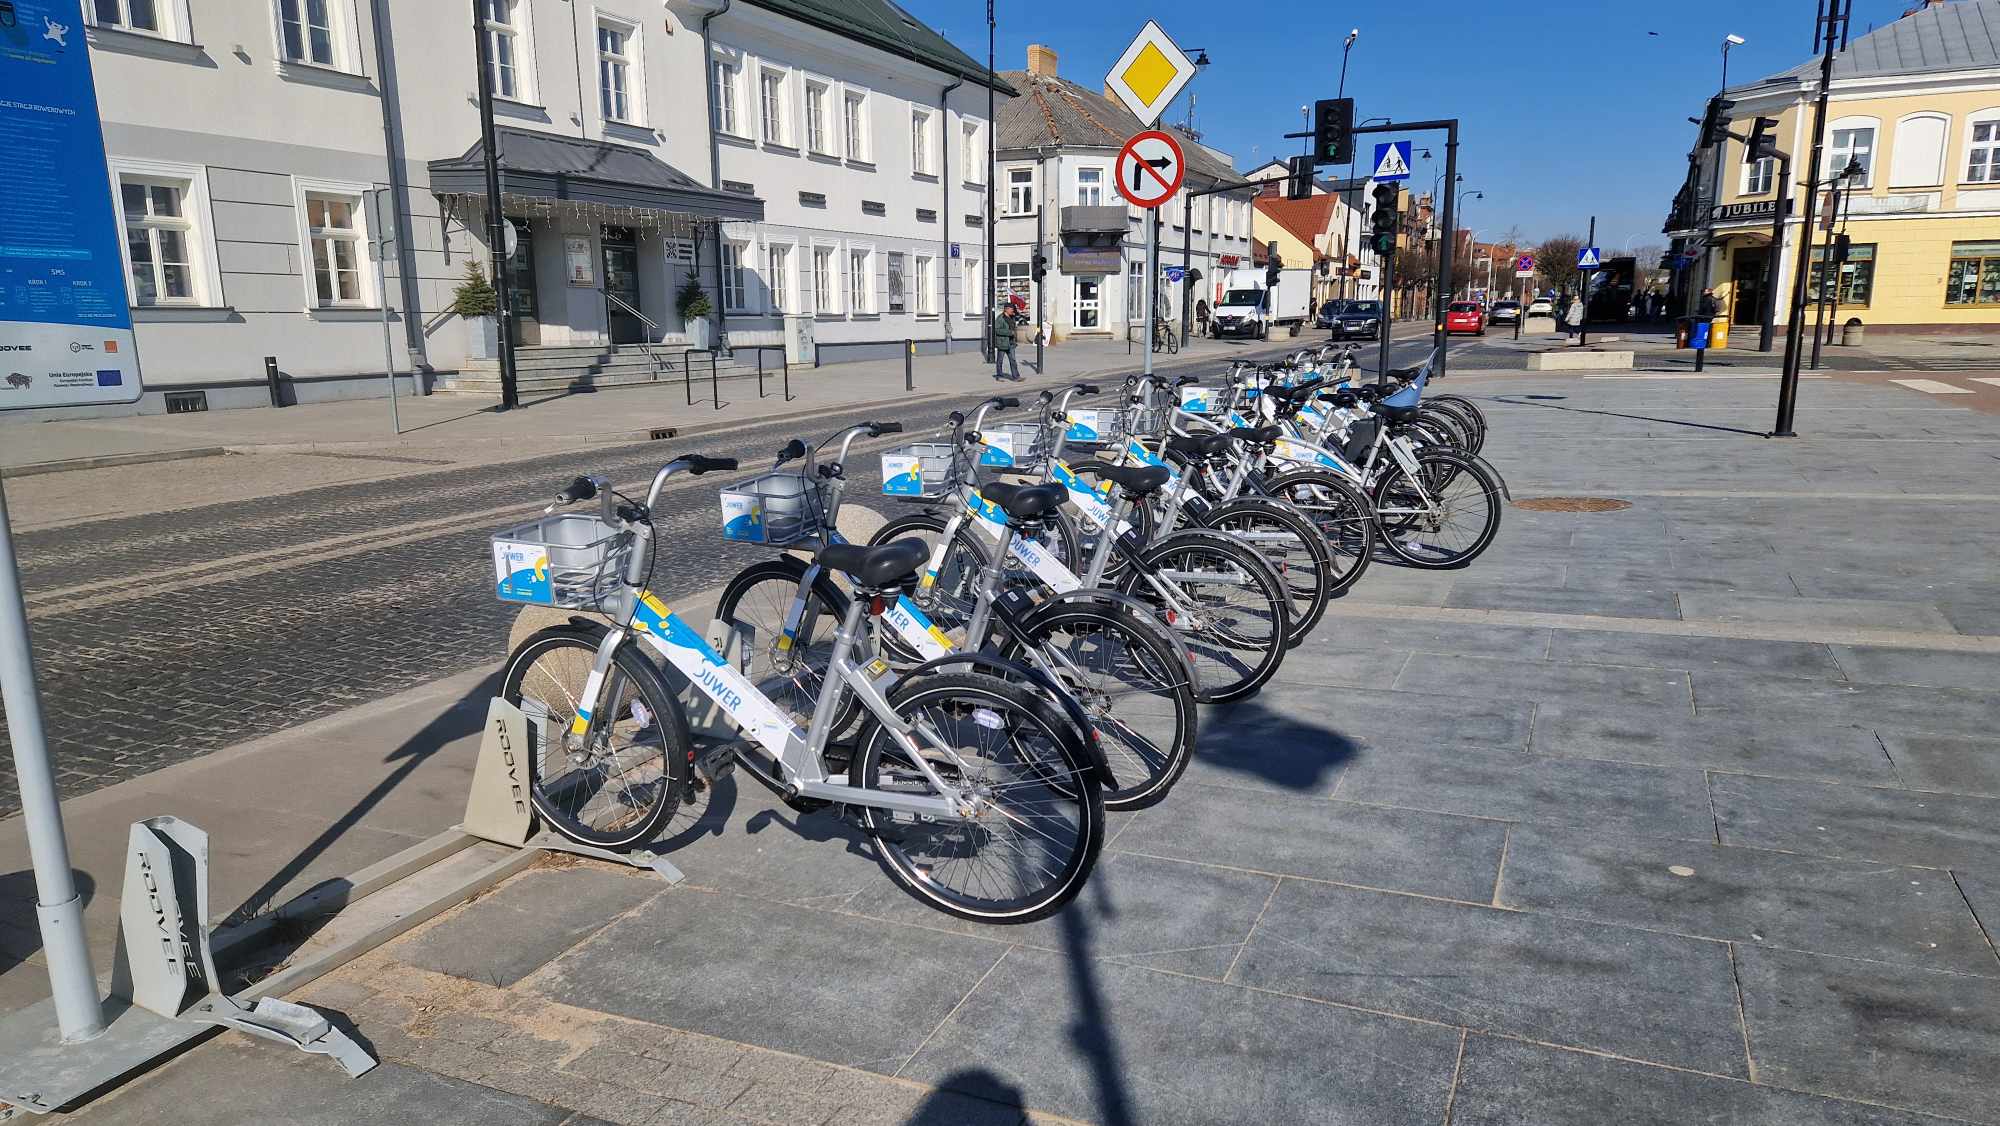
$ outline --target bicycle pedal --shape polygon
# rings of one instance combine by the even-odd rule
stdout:
[[[737,764],[737,743],[731,742],[718,745],[695,757],[694,766],[697,772],[707,784],[713,785],[734,771]]]

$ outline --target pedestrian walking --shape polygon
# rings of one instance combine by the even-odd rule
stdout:
[[[1582,327],[1585,315],[1584,306],[1581,296],[1572,296],[1565,307],[1563,330],[1573,344]]]
[[[1007,379],[1018,382],[1022,380],[1017,361],[1015,327],[1011,314],[1011,310],[1005,302],[996,304],[989,314],[990,324],[990,338],[995,364],[994,376],[996,380]],[[1002,375],[1003,359],[1010,374]]]
[[[1718,316],[1719,307],[1712,288],[1704,288],[1697,303],[1696,317],[1703,320],[1711,320]]]
[[[1198,335],[1206,336],[1208,332],[1208,324],[1210,316],[1210,310],[1208,302],[1205,298],[1197,300],[1195,314]]]

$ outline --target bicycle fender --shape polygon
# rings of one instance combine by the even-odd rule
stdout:
[[[928,661],[898,675],[899,685],[921,676],[959,666],[991,674],[1003,680],[1028,682],[1060,705],[1072,729],[1072,740],[1084,759],[1090,763],[1103,785],[1114,788],[1117,784],[1094,728],[1069,692],[1046,675],[1026,665],[984,653],[960,651]]]
[[[1504,477],[1494,466],[1480,455],[1467,453],[1463,455],[1491,475],[1500,488],[1504,499],[1512,503],[1511,491]]]
[[[1202,692],[1199,682],[1198,666],[1182,637],[1159,622],[1157,607],[1128,594],[1107,588],[1082,588],[1077,590],[1045,598],[1024,616],[1021,622],[1024,629],[1036,625],[1039,619],[1055,612],[1064,604],[1093,602],[1108,603],[1128,611],[1143,625],[1152,629],[1156,639],[1164,643],[1178,657],[1191,689],[1199,696]]]

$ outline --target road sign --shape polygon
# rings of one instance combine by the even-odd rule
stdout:
[[[1182,266],[1171,265],[1164,268],[1164,275],[1169,283],[1177,285],[1181,284],[1186,276],[1186,271]]]
[[[1407,141],[1399,141],[1375,146],[1375,166],[1371,178],[1377,181],[1398,181],[1407,179],[1411,176],[1410,165],[1412,143]]]
[[[80,6],[71,2],[31,5],[28,11],[42,15],[30,36],[26,11],[0,53],[0,89],[33,92],[27,101],[0,100],[0,135],[20,139],[37,158],[0,161],[0,195],[9,211],[7,238],[0,235],[0,410],[135,402],[142,390],[128,298],[120,224],[105,171],[105,147]],[[8,3],[0,11],[11,18],[15,4]],[[169,271],[170,284],[183,284]]]
[[[1579,270],[1593,271],[1601,268],[1601,250],[1596,247],[1583,247],[1578,250],[1577,266]]]
[[[1532,276],[1535,271],[1536,263],[1534,255],[1530,254],[1524,254],[1517,257],[1515,268],[1517,276]]]
[[[1157,208],[1169,200],[1181,187],[1185,173],[1183,153],[1178,143],[1167,133],[1149,129],[1126,140],[1116,159],[1114,173],[1118,192],[1134,205],[1144,209]]]
[[[1156,22],[1149,20],[1112,67],[1106,79],[1105,90],[1120,100],[1145,125],[1152,126],[1195,73],[1196,67]]]

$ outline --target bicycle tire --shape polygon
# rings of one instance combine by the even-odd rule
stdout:
[[[1407,506],[1413,493],[1405,483],[1411,478],[1392,460],[1375,484],[1372,496],[1378,512],[1389,509],[1391,516],[1377,516],[1383,525],[1382,543],[1405,564],[1421,569],[1440,570],[1464,567],[1485,551],[1497,536],[1504,508],[1498,483],[1476,460],[1459,454],[1426,449],[1415,457],[1425,492],[1429,492],[1434,512],[1395,514],[1395,510]],[[1446,544],[1444,522],[1452,517],[1441,509],[1483,507],[1483,521],[1470,538],[1455,544]],[[1452,487],[1470,479],[1480,494],[1475,498]],[[1397,527],[1388,526],[1393,516]]]
[[[1139,564],[1120,577],[1119,590],[1147,603],[1180,634],[1198,663],[1199,701],[1212,704],[1241,699],[1258,691],[1276,673],[1288,648],[1290,597],[1281,579],[1256,550],[1221,533],[1206,529],[1184,529],[1168,535],[1142,549]],[[1193,567],[1211,559],[1235,572],[1230,585],[1244,588],[1240,614],[1225,615],[1211,590],[1215,585],[1172,580],[1184,599],[1210,607],[1206,625],[1173,621],[1178,616],[1150,583],[1162,571],[1196,572]],[[1186,588],[1192,584],[1211,588],[1206,599],[1192,595]]]
[[[568,732],[606,627],[564,624],[533,633],[510,654],[498,694],[516,707],[538,704],[547,711],[546,744],[527,753],[529,797],[538,816],[558,833],[580,843],[610,849],[630,848],[651,839],[670,820],[689,785],[694,751],[685,715],[663,673],[631,643],[620,646],[613,659],[617,675],[605,678],[608,693],[629,684],[633,695],[611,697],[611,724],[598,727],[608,748],[622,725],[630,741],[626,749],[601,753],[574,744]],[[617,796],[606,803],[606,813],[621,814],[615,828],[586,823],[581,815],[593,805],[594,793],[572,800],[590,781],[550,771],[551,762],[577,763],[583,755],[619,763]],[[557,701],[542,698],[547,692],[534,677],[539,670],[559,689]],[[541,668],[543,658],[556,658],[551,669]],[[634,703],[645,709],[645,716],[632,709]]]
[[[968,623],[976,597],[976,581],[990,554],[961,528],[940,567],[938,580],[933,586],[920,588],[911,596],[935,623],[946,630]],[[936,512],[917,512],[896,518],[884,524],[869,540],[871,547],[906,538],[917,538],[933,549],[950,522],[941,514]]]
[[[1337,569],[1331,551],[1316,526],[1287,504],[1262,498],[1241,498],[1205,512],[1201,525],[1236,535],[1245,531],[1285,534],[1289,539],[1245,540],[1274,564],[1291,595],[1291,622],[1287,643],[1298,646],[1321,621],[1334,590]]]
[[[1342,476],[1321,469],[1299,468],[1262,482],[1262,488],[1272,497],[1289,505],[1307,517],[1319,530],[1335,559],[1349,561],[1334,585],[1335,595],[1350,589],[1368,569],[1374,557],[1378,533],[1371,502],[1363,492]]]
[[[754,642],[746,675],[768,698],[797,717],[810,720],[825,682],[836,632],[851,601],[823,569],[815,578],[799,627],[799,636],[788,650],[780,650],[775,644],[808,565],[796,556],[786,555],[752,564],[729,581],[717,605],[716,617],[728,624],[749,627]],[[845,731],[860,710],[859,700],[848,694],[834,724],[835,732]]]
[[[978,748],[953,747],[965,763],[992,762],[985,780],[994,817],[973,821],[932,821],[859,805],[857,819],[874,844],[878,860],[897,885],[926,905],[954,917],[994,924],[1021,924],[1048,917],[1073,899],[1093,869],[1103,842],[1105,814],[1099,769],[1066,732],[1067,722],[1048,703],[1016,685],[980,674],[948,674],[905,681],[891,692],[890,705],[903,719],[922,718],[933,732],[980,740]],[[864,725],[852,770],[854,784],[866,790],[914,787],[916,792],[935,792],[887,730],[871,717]],[[1047,875],[1019,894],[1002,898],[948,888],[960,865],[971,863],[987,843],[1000,840],[1015,841],[995,864],[1020,857]],[[1043,806],[1029,811],[1030,820],[1002,811],[1001,802],[1017,803],[1038,798]],[[930,837],[940,842],[931,859],[921,859],[909,846]],[[1016,825],[1034,825],[1035,841],[1020,839]],[[939,773],[961,773],[955,765],[935,761]],[[995,886],[996,867],[978,881],[988,888]],[[1042,867],[1033,857],[1048,853],[1055,867]],[[1016,781],[991,782],[994,776],[1016,776]]]

